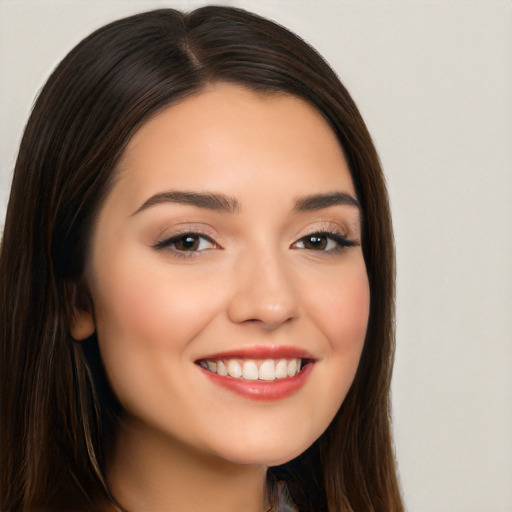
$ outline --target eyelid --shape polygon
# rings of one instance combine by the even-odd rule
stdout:
[[[335,254],[340,252],[347,248],[359,246],[361,242],[357,239],[350,239],[339,227],[333,228],[334,227],[324,228],[317,226],[317,229],[311,231],[301,237],[291,244],[290,248],[295,249],[307,250],[309,251],[330,254]],[[321,238],[326,238],[334,242],[336,246],[329,248],[318,248],[298,247],[298,243],[304,245],[306,238],[315,236]]]
[[[191,257],[212,248],[222,248],[214,239],[211,235],[205,233],[197,229],[184,229],[171,235],[162,237],[155,243],[151,246],[157,250],[163,250],[167,249],[175,255],[181,257]],[[175,244],[187,236],[201,238],[208,241],[213,247],[205,249],[193,250],[188,251],[186,250],[180,250],[171,246]]]

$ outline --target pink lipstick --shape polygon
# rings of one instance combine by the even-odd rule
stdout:
[[[195,361],[203,372],[211,381],[244,397],[256,400],[277,400],[285,398],[296,392],[304,385],[312,370],[316,359],[309,352],[290,346],[252,346],[208,355]]]

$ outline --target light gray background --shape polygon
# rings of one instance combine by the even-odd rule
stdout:
[[[396,450],[407,509],[412,512],[512,512],[512,1],[435,1],[243,0],[220,3],[244,7],[277,20],[309,40],[331,62],[360,107],[379,150],[389,184],[394,217],[398,261],[397,350],[393,387]],[[202,1],[2,1],[0,7],[0,214],[3,219],[10,177],[21,133],[34,97],[53,67],[84,36],[107,21],[153,7],[172,6],[189,9],[206,3]]]

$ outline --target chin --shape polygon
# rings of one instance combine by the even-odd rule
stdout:
[[[310,447],[314,443],[316,439],[293,443],[289,440],[285,443],[264,443],[263,445],[249,442],[240,447],[231,446],[229,450],[218,453],[219,456],[235,464],[248,465],[255,465],[269,467],[282,465],[294,459],[300,455]]]

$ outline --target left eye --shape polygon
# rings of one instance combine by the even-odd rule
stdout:
[[[158,249],[169,248],[181,252],[198,252],[215,247],[215,243],[208,236],[195,233],[185,233],[169,238],[157,243],[154,247]]]
[[[302,238],[293,244],[293,248],[304,249],[316,251],[331,252],[344,247],[351,247],[356,245],[342,236],[334,233],[321,233],[313,233]]]

